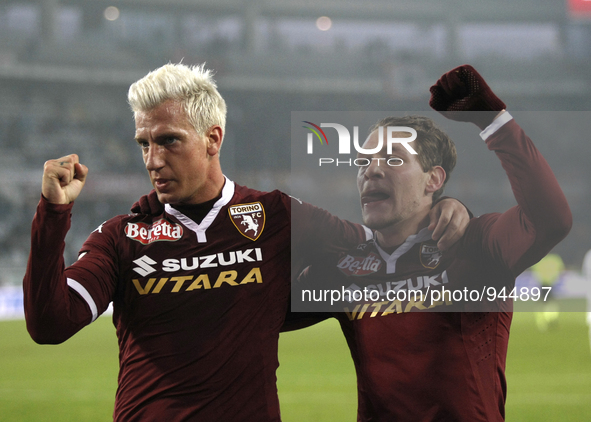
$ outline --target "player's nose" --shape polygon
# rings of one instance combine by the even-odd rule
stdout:
[[[145,165],[147,170],[150,171],[161,169],[165,164],[165,156],[164,158],[165,151],[165,147],[158,145],[151,145],[145,153],[144,156]]]
[[[383,178],[384,176],[383,165],[384,167],[385,163],[383,159],[381,160],[375,158],[375,157],[370,159],[370,162],[366,169],[365,174],[366,178]]]

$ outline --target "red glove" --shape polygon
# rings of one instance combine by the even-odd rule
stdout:
[[[478,72],[471,65],[462,65],[446,73],[430,88],[431,96],[429,103],[432,108],[448,118],[454,120],[472,122],[483,130],[492,122],[498,113],[506,108],[505,104],[495,95]]]
[[[156,191],[152,190],[149,194],[141,197],[137,202],[132,205],[131,212],[136,213],[150,215],[159,215],[164,213],[164,205],[159,202]]]

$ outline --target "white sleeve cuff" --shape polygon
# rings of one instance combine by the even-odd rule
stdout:
[[[87,303],[89,307],[92,314],[92,318],[91,322],[94,322],[98,316],[98,312],[96,304],[90,294],[84,286],[78,282],[70,278],[67,278],[67,285],[72,289],[78,293]]]
[[[513,119],[513,118],[509,112],[505,111],[480,133],[481,138],[485,141],[499,129],[508,122]]]

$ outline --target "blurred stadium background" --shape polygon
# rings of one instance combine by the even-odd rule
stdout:
[[[0,205],[0,315],[18,318],[20,286],[28,253],[30,224],[39,196],[43,161],[76,152],[91,170],[88,182],[74,209],[73,227],[67,238],[66,263],[72,263],[82,242],[101,221],[128,211],[131,204],[150,188],[139,152],[133,141],[134,123],[126,102],[128,84],[166,62],[203,63],[215,70],[219,88],[228,103],[228,123],[221,163],[228,177],[254,188],[290,190],[290,112],[309,110],[349,111],[362,110],[427,111],[428,88],[444,72],[464,62],[474,65],[511,110],[549,112],[542,127],[524,125],[553,168],[569,200],[575,218],[572,233],[553,251],[563,258],[574,295],[582,296],[579,272],[585,252],[591,248],[591,175],[589,134],[563,127],[563,111],[586,123],[591,115],[591,2],[583,0],[499,0],[476,3],[466,0],[385,1],[328,0],[323,2],[282,0],[2,0],[0,7]],[[34,346],[26,336],[22,320],[0,322],[0,420],[106,420],[111,413],[116,374],[116,346],[112,328],[103,320],[86,335],[59,347]],[[538,333],[530,314],[516,315],[509,358],[509,420],[585,420],[591,418],[591,358],[583,313],[563,316],[556,332]],[[282,337],[282,366],[279,376],[285,420],[354,420],[355,404],[353,368],[337,329],[331,323]],[[459,145],[460,161],[447,193],[462,199],[475,213],[506,210],[515,200],[501,171],[471,156],[471,148]],[[81,367],[98,360],[95,373],[71,371],[82,355]],[[331,188],[330,193],[350,190],[349,179]],[[329,350],[324,357],[313,356],[310,351]],[[92,403],[78,411],[77,402]],[[318,197],[330,198],[324,190]]]

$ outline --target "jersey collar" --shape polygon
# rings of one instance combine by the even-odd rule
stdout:
[[[217,201],[209,212],[205,217],[200,224],[198,224],[185,215],[168,204],[165,204],[165,212],[174,217],[182,224],[196,234],[198,243],[207,243],[206,231],[213,222],[221,209],[223,207],[229,203],[233,196],[235,191],[235,183],[225,176],[225,183],[222,192],[221,198]]]
[[[400,257],[410,250],[415,244],[426,241],[431,239],[432,231],[425,227],[415,234],[408,237],[403,244],[402,244],[391,254],[389,254],[380,247],[377,242],[377,237],[374,236],[375,240],[375,246],[381,257],[386,263],[386,273],[391,274],[396,272],[396,264],[399,257]]]

